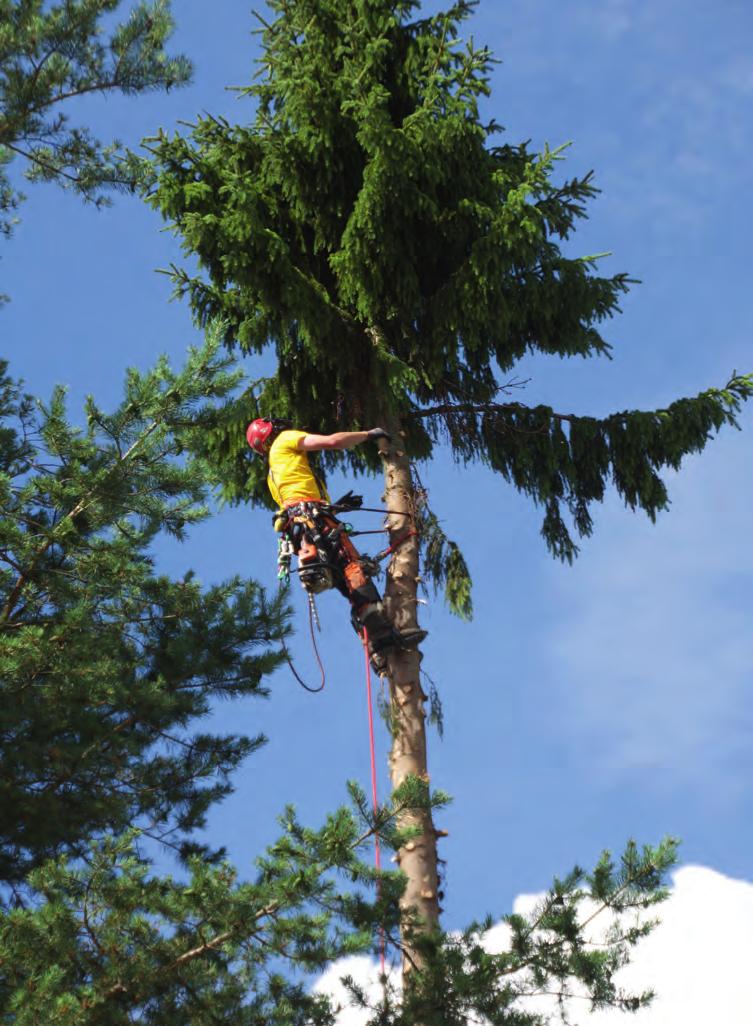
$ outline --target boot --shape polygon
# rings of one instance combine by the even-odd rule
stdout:
[[[429,635],[426,630],[418,628],[408,628],[396,632],[397,638],[396,644],[398,648],[406,650],[416,648]]]
[[[391,630],[369,640],[370,657],[372,665],[376,672],[380,674],[387,670],[387,653],[397,648],[401,650],[415,649],[427,636],[428,632],[419,628],[408,628],[401,631]]]

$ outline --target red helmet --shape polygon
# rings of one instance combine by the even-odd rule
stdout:
[[[264,455],[266,451],[268,442],[274,430],[274,426],[272,422],[262,418],[259,418],[250,423],[247,429],[246,436],[249,446],[259,455]]]

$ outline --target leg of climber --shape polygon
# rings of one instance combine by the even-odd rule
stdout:
[[[333,526],[338,529],[338,542],[333,560],[342,572],[342,591],[347,595],[352,607],[352,622],[358,634],[363,636],[364,627],[367,632],[372,663],[378,672],[386,668],[385,652],[393,648],[411,648],[419,644],[426,636],[426,632],[420,629],[412,629],[399,632],[394,629],[387,618],[378,590],[363,568],[360,555],[337,521],[333,519]]]

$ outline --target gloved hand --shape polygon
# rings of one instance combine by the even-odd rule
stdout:
[[[345,510],[354,510],[360,508],[363,502],[363,496],[354,494],[352,489],[334,503],[335,507]]]
[[[369,430],[367,434],[368,440],[377,441],[380,439],[384,439],[389,442],[391,441],[391,437],[382,427],[376,427]]]

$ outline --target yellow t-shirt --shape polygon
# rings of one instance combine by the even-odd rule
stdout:
[[[329,501],[329,497],[325,489],[319,485],[310,465],[307,453],[297,448],[299,440],[305,437],[307,432],[299,430],[283,430],[272,444],[269,454],[269,471],[267,481],[271,493],[276,503],[281,507],[291,502],[315,499]]]

